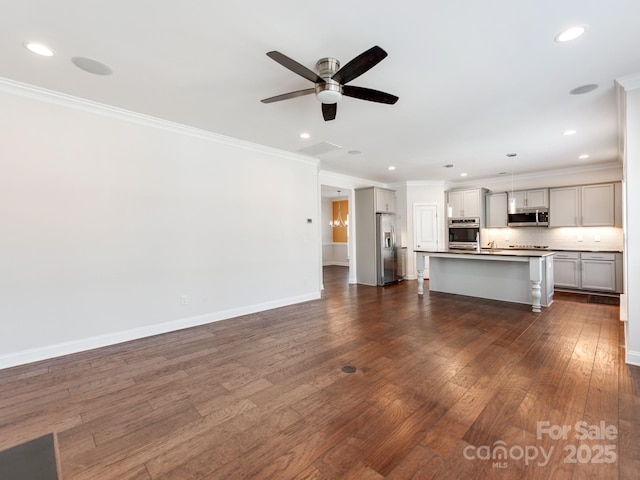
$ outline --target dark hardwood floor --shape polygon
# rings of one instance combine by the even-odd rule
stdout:
[[[415,280],[384,288],[347,284],[347,268],[329,266],[325,271],[323,299],[25,366],[0,371],[0,450],[54,431],[64,480],[99,479],[341,479],[636,479],[640,468],[640,368],[625,365],[619,306],[586,302],[585,296],[558,293],[554,304],[537,316],[527,306],[429,292],[418,298]],[[356,373],[343,373],[343,366],[356,366]]]

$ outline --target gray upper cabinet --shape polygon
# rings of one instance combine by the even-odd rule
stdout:
[[[616,226],[616,189],[614,183],[604,184],[590,185],[555,188],[550,189],[549,227],[575,227]]]
[[[579,225],[579,187],[570,187],[554,188],[550,189],[549,227],[574,227]]]
[[[605,184],[601,185],[591,185],[583,186],[581,192],[581,206],[582,214],[581,218],[582,226],[613,226],[615,223],[615,213],[614,184]]]
[[[539,189],[518,191],[509,193],[509,198],[513,197],[515,200],[516,208],[545,208],[549,206],[548,199],[548,189],[546,188]]]
[[[507,192],[499,192],[497,193],[490,193],[486,195],[486,222],[485,226],[488,228],[507,228],[508,219],[507,210],[508,212],[507,196]]]
[[[375,206],[376,212],[385,213],[396,213],[397,206],[396,205],[396,193],[394,190],[390,190],[374,187],[375,202]]]
[[[447,191],[447,203],[452,212],[451,217],[480,217],[482,211],[481,204],[483,189],[472,189],[468,190]]]

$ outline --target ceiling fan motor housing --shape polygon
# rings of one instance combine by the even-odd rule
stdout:
[[[334,58],[328,57],[319,60],[316,64],[316,70],[318,71],[318,75],[325,80],[325,83],[317,84],[315,86],[316,97],[322,104],[336,104],[342,97],[342,86],[337,82],[331,78],[340,68],[340,64],[338,60]]]

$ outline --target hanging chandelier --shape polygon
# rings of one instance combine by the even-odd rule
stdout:
[[[338,194],[338,202],[337,217],[330,222],[330,224],[333,228],[338,227],[344,227],[348,226],[348,215],[346,220],[345,221],[342,217],[341,208],[341,190],[337,190]],[[333,211],[332,214],[333,216]]]

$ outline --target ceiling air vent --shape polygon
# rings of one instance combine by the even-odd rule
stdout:
[[[297,151],[305,154],[314,156],[323,154],[327,153],[331,151],[337,150],[342,148],[341,146],[326,142],[325,141],[303,148]]]

